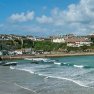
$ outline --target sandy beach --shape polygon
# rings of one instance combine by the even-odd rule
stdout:
[[[11,71],[9,67],[1,67],[0,65],[0,94],[34,94],[34,92],[26,89],[23,87],[21,87],[17,86],[16,81],[17,81],[21,80],[18,78],[21,78],[21,75],[23,78],[23,73],[19,71],[19,73],[16,69],[16,71],[12,70]]]
[[[27,72],[17,70],[13,70],[8,67],[4,67],[0,66],[0,94],[94,94],[94,88],[82,87],[70,81],[63,80],[51,79],[53,78],[46,80],[45,81],[43,77],[41,78],[42,77],[37,77],[37,75],[33,75]],[[30,84],[31,86],[31,88],[29,88],[22,85],[25,85],[21,83]],[[51,82],[54,81],[57,86],[56,86],[49,82]],[[47,88],[44,87],[47,86]],[[39,82],[41,81],[42,83]],[[36,87],[33,87],[34,86]]]

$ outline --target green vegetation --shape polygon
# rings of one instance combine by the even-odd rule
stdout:
[[[91,37],[91,40],[94,44],[94,37]]]
[[[34,41],[24,38],[23,39],[19,39],[9,40],[0,40],[0,50],[14,50],[24,48],[31,48],[36,51],[40,50],[45,51],[59,51],[74,52],[91,51],[94,49],[94,44],[91,44],[91,46],[86,46],[86,45],[79,47],[67,47],[67,44],[65,43],[54,43],[48,40],[42,41]]]
[[[14,45],[13,47],[13,43],[12,40],[0,40],[0,50],[8,50],[13,49]]]
[[[77,52],[81,49],[78,47],[67,47],[67,52],[73,51]]]
[[[34,49],[37,50],[50,51],[57,51],[61,48],[62,49],[66,48],[66,44],[64,43],[54,43],[50,41],[36,41],[38,42],[34,42]]]
[[[0,50],[12,50],[24,48],[32,48],[33,42],[31,40],[27,39],[21,39],[23,40],[19,39],[15,39],[13,40],[1,40],[0,43]]]

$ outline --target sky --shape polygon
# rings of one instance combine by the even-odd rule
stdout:
[[[86,35],[94,33],[94,0],[0,0],[0,34],[16,34],[25,35],[42,36],[47,36],[60,35],[71,34],[82,35]]]

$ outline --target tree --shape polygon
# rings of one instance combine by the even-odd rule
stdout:
[[[88,46],[86,45],[84,45],[80,47],[82,51],[86,51],[87,48],[88,50]]]

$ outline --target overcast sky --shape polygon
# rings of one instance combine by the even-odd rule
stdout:
[[[86,35],[94,33],[94,0],[0,0],[0,33],[5,34],[19,34],[26,35],[43,36],[58,35],[69,34],[73,33],[79,35]]]

